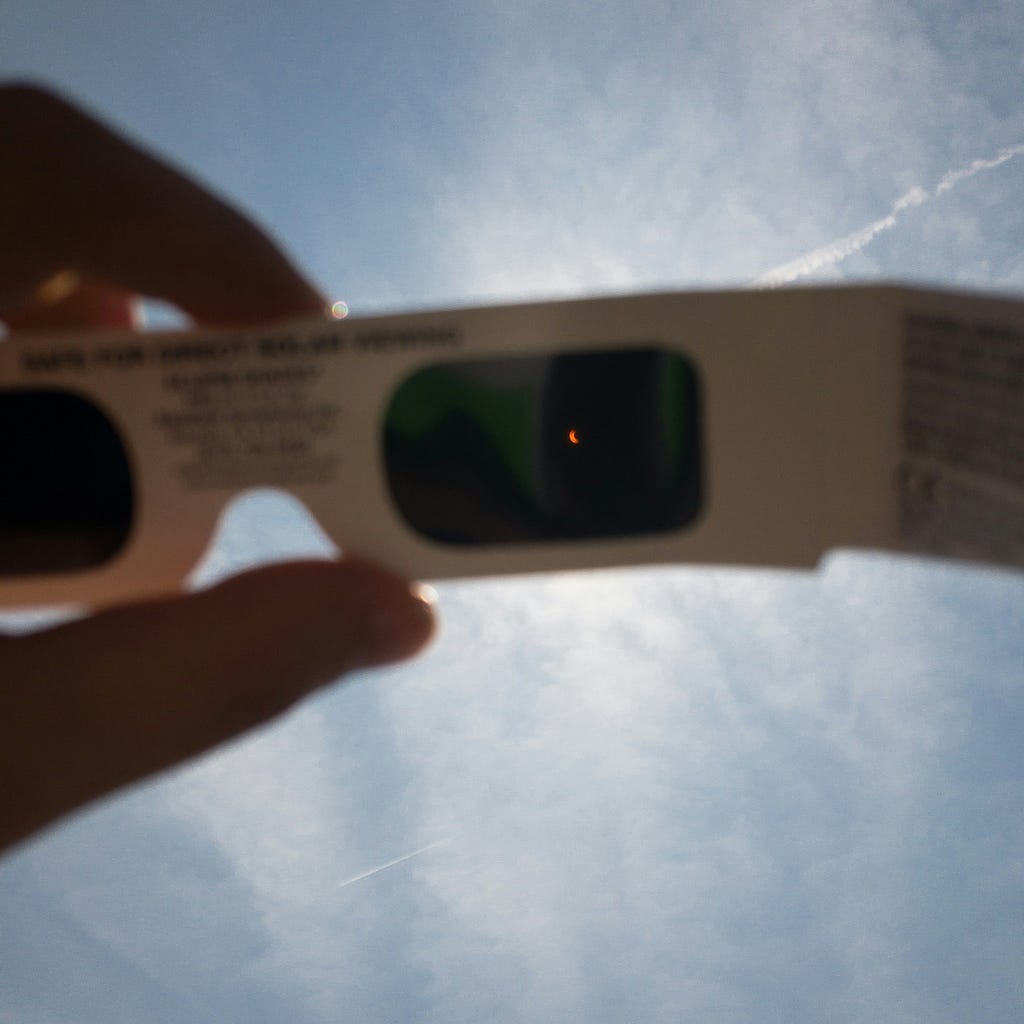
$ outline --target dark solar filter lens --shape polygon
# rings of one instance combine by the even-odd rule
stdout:
[[[7,576],[67,572],[95,567],[107,562],[123,547],[131,528],[134,504],[131,470],[125,448],[113,424],[95,405],[70,392],[49,390],[0,390],[0,435],[4,443],[3,471],[0,475],[0,574]]]
[[[633,536],[668,531],[688,525],[700,511],[702,479],[699,392],[695,368],[680,355],[652,348],[435,364],[413,374],[396,390],[385,416],[384,457],[391,496],[406,522],[422,536],[453,545]]]

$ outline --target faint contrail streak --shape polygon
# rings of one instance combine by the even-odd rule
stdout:
[[[988,160],[980,159],[974,160],[968,167],[948,172],[939,182],[933,195],[938,196],[948,191],[957,185],[961,181],[974,176],[981,171],[995,168],[1024,152],[1024,143],[1004,148],[993,158]]]
[[[418,856],[435,848],[449,843],[463,833],[456,833],[445,838],[433,842],[411,852],[369,869],[337,884],[339,889],[349,886]]]
[[[1024,143],[1001,149],[992,159],[977,159],[965,167],[946,172],[931,193],[920,186],[914,186],[894,203],[888,214],[854,233],[820,247],[794,260],[781,265],[762,275],[753,282],[755,286],[770,287],[786,284],[823,267],[834,265],[866,247],[877,235],[892,228],[904,211],[939,197],[980,172],[997,167],[1024,152]]]

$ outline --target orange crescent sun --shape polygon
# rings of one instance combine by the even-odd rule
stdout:
[[[575,445],[579,445],[579,438],[576,429],[570,429],[568,433],[568,438],[571,443]]]

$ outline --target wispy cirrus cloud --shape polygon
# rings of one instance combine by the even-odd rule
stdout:
[[[972,95],[969,71],[917,12],[902,5],[862,0],[842,7],[798,2],[778,10],[728,2],[714,18],[692,8],[674,18],[664,4],[645,25],[643,61],[621,39],[603,4],[595,13],[572,4],[589,57],[565,67],[565,53],[583,45],[564,36],[567,26],[540,4],[503,19],[479,97],[467,100],[469,159],[438,177],[428,231],[434,268],[448,297],[474,301],[676,287],[780,284],[837,267],[901,224],[911,224],[910,211],[945,195],[966,179],[999,166],[1020,153],[1019,145],[945,172],[951,142],[959,153],[990,153],[996,139],[1020,137],[1022,120],[995,116],[989,96]],[[977,260],[972,247],[951,238],[938,245],[912,240],[889,266],[869,267],[867,272],[899,276],[954,277]],[[940,212],[999,243],[989,277],[1005,278],[1016,211],[1005,216],[949,205]],[[821,246],[822,224],[864,224]]]
[[[1020,1019],[1021,910],[1020,581],[880,560],[838,559],[820,577],[679,569],[453,585],[441,589],[445,628],[436,649],[410,667],[328,693],[273,728],[159,784],[71,826],[1,878],[0,985],[20,1024],[125,1017],[145,1022],[403,1020],[433,1022],[621,1021],[882,1020],[897,1010],[908,1023]],[[994,152],[992,140],[1021,137],[1005,97],[972,92],[963,76],[1007,50],[1019,61],[1019,16],[1007,0],[1000,45],[984,43],[984,19],[954,20],[946,53],[909,5],[873,0],[846,3],[530,3],[460,9],[458,21],[481,17],[479,48],[422,45],[370,61],[427,127],[405,151],[411,179],[426,165],[444,168],[442,185],[397,208],[422,210],[420,249],[407,222],[388,224],[385,191],[351,178],[371,229],[355,239],[329,203],[316,212],[325,233],[373,278],[396,280],[395,253],[416,265],[424,293],[471,298],[748,280],[794,251],[828,249],[819,268],[837,266],[932,202],[1015,156],[1006,151],[941,174],[950,137],[968,154]],[[331,195],[350,148],[387,169],[375,136],[404,130],[385,118],[342,133],[338,148],[309,145],[316,132],[247,137],[238,181],[252,152],[298,152],[310,178],[282,176],[250,200]],[[315,532],[254,502],[249,531],[222,539],[201,579],[267,558],[323,550]],[[443,66],[480,70],[475,90],[456,96],[402,75],[425,52]],[[332,132],[339,128],[338,82],[328,75],[293,100]],[[277,92],[264,55],[310,69],[309,50],[280,36],[246,67]],[[456,139],[413,101],[427,94],[465,129]],[[253,104],[229,97],[221,115],[258,133]],[[315,13],[333,71],[348,11],[339,6],[335,35]],[[866,224],[830,247],[815,247],[823,224]],[[1001,205],[995,227],[1017,245],[1017,206]],[[346,110],[374,100],[354,90]]]
[[[964,897],[964,879],[935,899],[906,893],[909,867],[961,856],[964,878],[976,879],[983,866],[964,850],[952,854],[930,838],[930,821],[958,828],[942,809],[943,793],[962,785],[965,723],[978,700],[956,674],[973,664],[967,651],[946,660],[968,632],[952,612],[922,593],[922,571],[839,560],[822,577],[743,573],[612,573],[504,585],[468,584],[445,589],[454,628],[418,678],[409,675],[389,695],[392,720],[417,782],[410,794],[424,832],[471,819],[472,834],[419,867],[416,903],[417,963],[433,976],[431,1020],[466,1019],[501,1006],[512,1019],[605,1019],[607,1008],[641,990],[652,1021],[704,1015],[734,1021],[752,1020],[770,992],[788,1001],[788,1020],[850,1019],[910,1001],[924,1021],[943,1000],[886,966],[929,939],[942,961],[959,945],[958,929],[942,908]],[[1011,651],[990,659],[992,678],[1009,679]],[[481,992],[467,993],[457,980],[467,971],[488,981]],[[986,949],[1001,942],[1002,928],[983,928]]]

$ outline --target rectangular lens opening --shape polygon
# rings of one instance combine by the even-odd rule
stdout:
[[[134,511],[132,473],[126,449],[114,425],[98,407],[75,393],[61,390],[12,389],[0,391],[0,434],[5,440],[2,478],[0,482],[0,575],[15,576],[76,571],[96,567],[109,561],[122,548],[130,532]]]
[[[701,418],[699,384],[694,366],[682,354],[651,346],[434,364],[416,371],[397,388],[387,408],[383,433],[384,462],[391,496],[406,523],[421,536],[450,545],[473,545],[646,535],[685,528],[699,514],[702,498]]]

